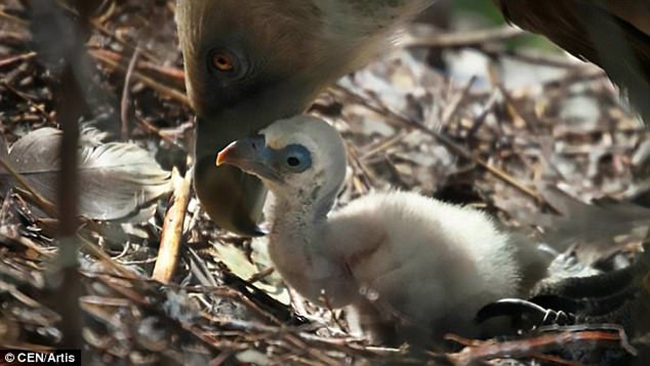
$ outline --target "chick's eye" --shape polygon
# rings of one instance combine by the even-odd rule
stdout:
[[[296,167],[300,165],[300,159],[297,157],[291,156],[287,158],[287,164],[292,167]]]
[[[312,164],[311,155],[309,151],[302,145],[293,144],[287,146],[284,150],[282,155],[285,167],[290,171],[294,173],[300,173],[310,168]]]

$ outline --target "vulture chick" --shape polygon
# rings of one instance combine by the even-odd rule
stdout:
[[[336,308],[347,307],[351,328],[364,332],[375,342],[395,344],[405,341],[420,343],[439,340],[447,331],[469,336],[482,335],[474,320],[475,313],[484,305],[503,298],[525,295],[528,289],[545,275],[547,263],[530,243],[520,241],[500,230],[487,215],[477,210],[445,203],[414,193],[396,191],[367,195],[328,215],[343,184],[346,172],[346,158],[342,139],[334,128],[321,119],[303,115],[276,122],[263,130],[260,135],[235,141],[218,154],[217,165],[227,164],[259,177],[276,197],[270,220],[272,224],[269,240],[269,253],[275,267],[286,282],[308,300]]]

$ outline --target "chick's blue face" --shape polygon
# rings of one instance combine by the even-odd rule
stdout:
[[[341,137],[335,129],[323,120],[309,116],[301,115],[290,119],[277,121],[262,131],[263,135],[237,140],[218,153],[217,165],[224,164],[234,166],[249,174],[259,177],[268,188],[276,194],[291,199],[298,198],[304,202],[310,201],[319,202],[325,199],[331,199],[338,192],[344,181],[346,169],[345,151]]]
[[[217,159],[217,165],[225,164],[235,166],[245,172],[258,177],[264,181],[267,186],[292,186],[310,178],[312,167],[312,154],[308,148],[299,144],[291,144],[277,149],[267,145],[263,136],[255,136],[235,141],[219,152]]]

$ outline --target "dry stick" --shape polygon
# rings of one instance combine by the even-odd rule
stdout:
[[[241,303],[251,310],[255,312],[263,318],[267,319],[272,323],[279,326],[284,326],[284,323],[272,314],[258,306],[256,303],[240,292],[228,287],[209,288],[202,285],[201,290],[205,294],[209,293],[215,296],[223,297],[227,297],[235,300]],[[202,313],[203,317],[207,315]]]
[[[160,75],[171,80],[181,87],[185,85],[185,74],[183,70],[172,66],[162,66],[148,61],[140,60],[136,63],[136,68],[141,71],[150,71]],[[93,48],[91,52],[101,56],[103,58],[109,59],[116,63],[120,63],[124,62],[124,57],[122,54],[112,51],[100,48]],[[142,51],[142,48],[139,49]]]
[[[189,98],[182,92],[160,83],[134,70],[133,75],[134,79],[150,87],[161,94],[181,102],[186,105],[190,105]],[[95,51],[91,51],[90,54],[97,60],[113,68],[124,71],[126,68],[122,64],[103,54]]]
[[[2,67],[10,65],[16,62],[25,61],[31,59],[36,56],[37,53],[32,51],[27,53],[15,56],[13,56],[0,60],[0,67]]]
[[[0,7],[0,18],[2,18],[6,20],[6,21],[10,21],[23,26],[28,26],[29,24],[28,22],[22,19],[6,13],[4,10],[4,7]]]
[[[537,354],[531,354],[531,358],[533,358],[544,362],[555,363],[559,365],[572,366],[586,366],[582,363],[577,361],[564,360],[558,356],[547,355],[539,353]]]
[[[569,330],[560,333],[552,334],[545,334],[532,338],[502,342],[486,341],[475,342],[457,353],[446,355],[450,360],[462,365],[472,365],[480,361],[485,361],[500,358],[520,358],[527,357],[547,351],[560,348],[569,343],[576,342],[594,343],[592,342],[612,343],[616,342],[624,349],[632,354],[636,352],[627,342],[627,340],[623,334],[605,331],[591,330],[581,331],[577,332]],[[452,337],[448,336],[446,338],[452,340],[458,340],[461,338],[454,336]]]
[[[330,315],[334,321],[336,325],[338,325],[341,330],[347,335],[350,335],[346,327],[345,328],[338,317],[337,317],[333,307],[332,306],[326,293],[325,290],[321,290],[321,295],[319,300],[323,301],[324,304]]]
[[[117,36],[116,36],[115,32],[111,31],[102,24],[103,21],[100,16],[100,19],[89,19],[89,23],[97,30],[104,35],[114,40],[122,46],[123,46],[127,49],[134,51],[136,47],[130,44]],[[63,9],[73,15],[79,16],[78,11],[67,4],[58,1],[58,5]],[[157,58],[151,53],[143,49],[143,56],[151,60],[152,60]]]
[[[116,36],[114,32],[112,32],[97,21],[92,22],[93,27],[101,33],[115,41],[125,48],[131,51],[135,51],[136,47],[120,38]],[[151,53],[145,49],[141,51],[143,57],[149,60],[154,60],[157,58]]]
[[[491,47],[479,47],[477,50],[493,58],[507,58],[530,64],[557,68],[573,70],[578,69],[583,69],[596,68],[595,66],[580,62],[575,61],[563,55],[537,54],[519,51],[505,49],[501,46]]]
[[[474,74],[466,84],[458,95],[453,98],[451,102],[443,112],[442,120],[440,125],[444,128],[448,126],[451,121],[457,114],[460,107],[467,98],[470,92],[472,87],[475,83],[477,78]]]
[[[364,147],[360,154],[359,159],[364,161],[368,159],[381,152],[384,152],[404,139],[409,134],[402,131],[400,131],[394,135],[384,139],[375,144],[368,145]]]
[[[57,119],[62,129],[61,140],[58,153],[60,157],[60,171],[57,177],[57,197],[59,226],[57,235],[59,247],[58,256],[50,273],[47,297],[51,307],[61,315],[63,321],[59,325],[63,338],[60,346],[64,348],[81,349],[83,345],[82,328],[82,312],[79,301],[84,291],[77,259],[79,244],[77,233],[79,225],[79,178],[78,161],[79,121],[82,116],[86,101],[83,84],[90,79],[86,76],[84,39],[87,34],[87,23],[89,6],[93,5],[94,1],[76,1],[80,11],[80,22],[76,25],[67,19],[54,2],[43,0],[32,0],[34,19],[46,19],[52,23],[44,24],[38,21],[33,22],[34,32],[34,39],[43,52],[58,46],[51,43],[52,39],[69,38],[60,45],[65,56],[63,66],[56,76],[57,82],[54,88],[56,99],[55,108]],[[73,29],[72,35],[63,29]],[[87,353],[82,353],[82,360],[87,357]]]
[[[499,80],[493,83],[498,89],[504,98],[510,114],[515,120],[517,119],[522,120],[527,130],[532,132],[533,136],[537,136],[535,134],[536,129],[535,126],[541,125],[535,121],[531,124],[529,121],[531,118],[536,119],[536,117],[525,113],[517,104],[512,96],[505,87]]]
[[[87,249],[88,251],[99,259],[101,263],[105,264],[115,272],[124,278],[134,280],[142,280],[137,273],[128,270],[122,265],[116,262],[98,246],[94,243],[85,238],[78,233],[77,237],[80,241],[83,247]]]
[[[310,347],[304,342],[296,336],[291,334],[286,334],[284,338],[286,341],[294,345],[299,349],[315,358],[319,361],[327,365],[337,366],[341,364],[340,363],[323,352],[315,348]]]
[[[54,122],[51,115],[44,109],[42,105],[40,105],[31,99],[30,96],[25,93],[18,90],[12,86],[5,80],[1,80],[0,83],[3,86],[15,95],[22,99],[38,112],[46,119],[53,124]]]
[[[53,217],[56,217],[56,209],[53,203],[48,200],[35,190],[27,180],[25,180],[23,176],[13,168],[9,162],[7,162],[5,158],[0,158],[0,164],[18,183],[18,184],[30,194],[38,206],[44,211]]]
[[[114,276],[111,275],[107,276],[99,276],[97,277],[103,284],[117,293],[128,299],[141,307],[151,309],[155,307],[155,303],[152,303],[148,297],[142,295],[135,289],[118,286],[115,282],[110,280]],[[204,330],[192,324],[188,324],[185,322],[181,322],[178,327],[187,332],[194,337],[215,349],[219,349],[219,346],[210,336],[206,335]],[[148,280],[143,278],[144,279],[135,279],[145,284],[149,284]],[[144,290],[149,290],[152,288],[148,287]]]
[[[356,166],[360,171],[363,178],[364,178],[365,188],[366,189],[361,192],[365,192],[372,188],[376,187],[377,176],[360,160],[359,155],[356,149],[352,146],[346,142],[344,142],[347,157],[350,161],[350,165]]]
[[[129,137],[129,118],[130,90],[131,81],[135,67],[139,58],[140,52],[140,47],[136,47],[128,66],[126,73],[123,89],[121,101],[121,118],[122,122],[121,135],[122,141],[127,141]]]
[[[473,138],[474,136],[483,125],[486,119],[489,114],[494,108],[498,100],[498,90],[494,90],[490,96],[486,104],[482,108],[480,112],[475,116],[472,127],[467,131],[466,137],[469,139]]]
[[[388,116],[404,125],[417,129],[426,134],[434,138],[456,154],[462,157],[473,161],[478,165],[482,167],[495,176],[534,199],[538,202],[547,205],[550,209],[552,207],[541,195],[534,190],[523,185],[513,177],[504,171],[490,164],[484,160],[476,156],[463,147],[453,141],[446,136],[435,131],[421,124],[399,115],[385,107],[378,107],[368,104],[363,97],[344,87],[337,85],[332,88],[341,92],[375,113]]]
[[[177,141],[178,140],[173,138],[168,134],[163,132],[162,130],[143,118],[136,116],[136,120],[147,130],[156,135],[162,140],[163,140],[184,152],[187,152],[187,148]],[[175,130],[178,131],[179,129]]]
[[[275,271],[274,267],[268,267],[254,274],[249,278],[245,280],[251,284],[255,284],[254,283],[262,280],[274,273]]]
[[[23,236],[16,232],[12,232],[9,228],[9,226],[0,226],[0,239],[4,242],[11,242],[15,243],[35,252],[49,260],[53,259],[56,255],[54,253],[45,249],[27,237]]]
[[[404,47],[422,47],[439,48],[464,47],[491,42],[502,41],[527,34],[524,31],[510,26],[502,26],[497,28],[470,32],[456,32],[436,35],[424,38],[415,38],[408,40],[404,43]]]
[[[117,2],[115,1],[110,1],[110,3],[108,9],[103,10],[101,13],[97,14],[97,12],[92,22],[94,27],[97,24],[102,25],[114,15],[117,8]]]
[[[180,247],[183,231],[183,225],[186,215],[190,196],[192,175],[190,169],[186,172],[185,177],[180,177],[179,173],[175,170],[173,179],[175,188],[173,198],[173,202],[166,215],[162,233],[160,247],[152,278],[163,283],[168,283],[171,279],[176,268],[179,257]]]
[[[208,363],[208,366],[219,366],[223,364],[233,355],[234,351],[232,350],[222,350],[217,357],[212,360]]]

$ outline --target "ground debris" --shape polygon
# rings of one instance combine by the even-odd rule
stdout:
[[[626,210],[631,202],[644,205],[650,182],[646,173],[648,134],[600,69],[557,54],[529,54],[506,51],[500,44],[523,32],[500,29],[478,35],[454,31],[439,41],[419,39],[416,31],[405,47],[343,80],[318,98],[311,111],[333,123],[345,137],[350,167],[346,185],[336,204],[341,205],[372,190],[399,189],[419,191],[454,203],[475,205],[490,211],[507,226],[532,237],[551,238],[554,229],[573,227],[571,241],[564,244],[570,263],[589,268],[589,274],[605,274],[629,267],[640,255],[641,243],[647,235],[646,220],[633,221],[624,233],[606,228],[613,223],[599,215],[585,225],[599,226],[599,250],[589,249],[591,228],[573,224],[571,207],[592,212],[591,200],[599,199],[599,210]],[[373,346],[350,335],[340,310],[317,308],[284,286],[266,256],[263,239],[247,240],[215,228],[193,194],[184,209],[182,245],[178,266],[166,285],[151,279],[169,200],[166,196],[154,202],[153,217],[144,222],[109,222],[86,219],[78,234],[84,244],[80,255],[86,295],[80,300],[87,324],[82,333],[95,364],[173,365],[178,364],[281,364],[336,365],[395,364],[468,365],[472,364],[527,365],[543,363],[572,365],[636,355],[640,365],[650,357],[650,325],[637,327],[631,340],[624,329],[604,322],[594,323],[539,329],[504,340],[477,341],[451,336],[450,349],[422,352]],[[155,157],[164,170],[187,172],[192,143],[192,113],[184,93],[182,58],[176,46],[174,16],[175,1],[104,1],[92,21],[93,33],[86,44],[93,62],[93,83],[87,86],[88,107],[82,119],[118,142],[123,135]],[[0,346],[37,350],[55,348],[62,337],[57,327],[61,317],[41,300],[47,287],[49,262],[56,256],[56,224],[23,189],[6,193],[0,211]],[[8,0],[0,8],[0,131],[9,146],[35,130],[58,127],[51,76],[30,43],[29,14],[24,1]],[[632,297],[649,297],[647,278],[632,288]],[[432,67],[430,60],[434,51],[450,62],[446,68]]]

